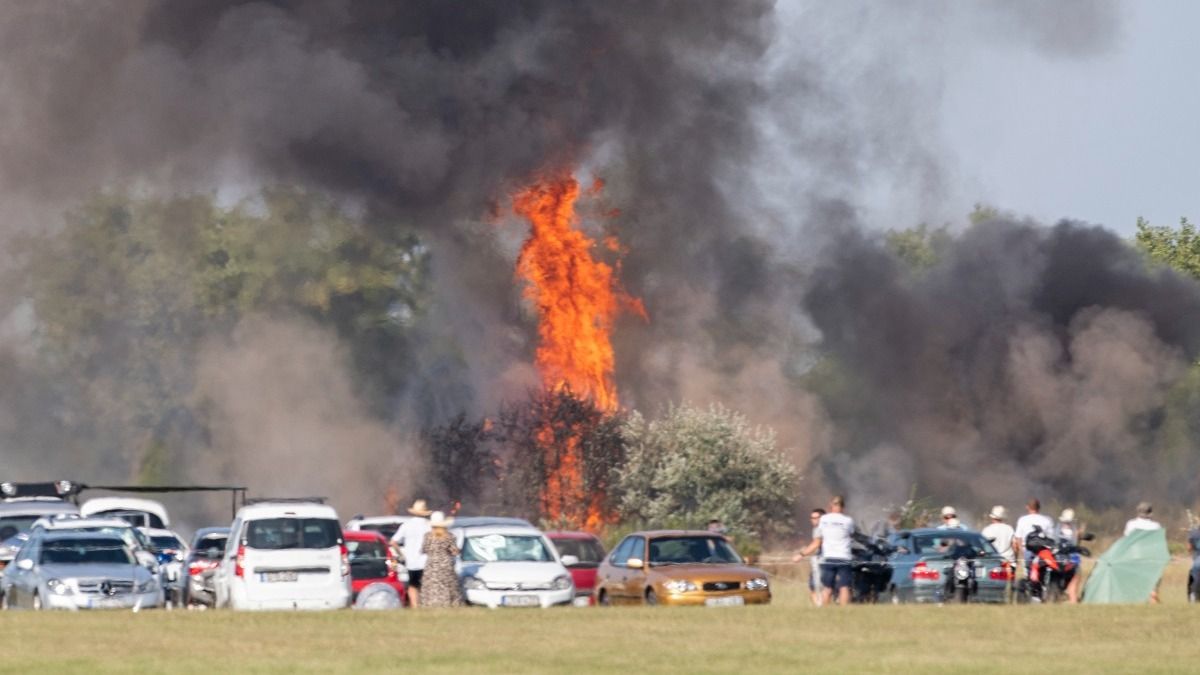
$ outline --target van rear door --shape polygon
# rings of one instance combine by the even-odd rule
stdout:
[[[285,516],[246,521],[244,532],[243,572],[247,599],[254,601],[324,599],[346,591],[348,570],[343,570],[340,523],[333,518]]]

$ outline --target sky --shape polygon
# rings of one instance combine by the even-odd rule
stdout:
[[[978,200],[1049,223],[1065,217],[1101,224],[1122,234],[1132,233],[1138,215],[1156,224],[1174,225],[1182,215],[1200,221],[1200,53],[1195,38],[1200,21],[1200,2],[1152,0],[1123,3],[1120,33],[1106,53],[1084,58],[1056,58],[1011,44],[998,43],[959,52],[947,64],[939,112],[948,183],[959,213]]]

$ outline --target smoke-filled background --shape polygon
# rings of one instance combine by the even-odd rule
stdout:
[[[459,2],[93,0],[0,4],[0,216],[8,255],[1,309],[0,464],[17,479],[233,481],[267,494],[329,494],[344,511],[380,511],[387,491],[407,497],[424,487],[419,432],[463,412],[478,416],[534,385],[535,320],[521,301],[512,266],[525,226],[508,214],[507,196],[543,168],[568,166],[605,179],[604,206],[619,211],[587,226],[621,241],[623,286],[646,305],[650,321],[624,320],[614,334],[622,404],[652,411],[674,401],[723,402],[776,429],[813,500],[837,489],[870,496],[880,504],[902,500],[912,489],[977,505],[1038,495],[1105,506],[1163,488],[1190,502],[1195,464],[1186,410],[1171,399],[1200,347],[1200,286],[1149,265],[1118,235],[1085,223],[1040,224],[995,212],[944,230],[928,263],[913,267],[882,234],[926,222],[963,221],[960,193],[936,108],[945,63],[975,43],[997,44],[1053,62],[1093,59],[1112,51],[1121,33],[1122,8],[1106,2],[865,3]],[[379,262],[380,276],[402,280],[411,293],[345,308],[308,287],[261,293],[231,312],[209,306],[166,312],[212,279],[174,274],[164,261],[150,278],[97,272],[144,254],[145,247],[112,252],[82,234],[70,245],[45,243],[77,220],[136,234],[159,250],[206,251],[208,263],[233,248],[190,226],[213,205],[248,204],[222,232],[271,247],[318,238],[295,213],[350,214],[347,236],[368,261],[379,246],[403,243],[410,258]],[[114,193],[162,204],[133,217],[104,203]],[[300,190],[302,206],[259,196],[264,190]]]

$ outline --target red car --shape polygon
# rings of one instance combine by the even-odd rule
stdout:
[[[579,561],[567,566],[576,588],[576,605],[594,605],[594,592],[597,569],[605,554],[604,547],[598,538],[588,532],[560,531],[558,532],[547,532],[546,536],[552,541],[561,556],[574,556]]]
[[[402,604],[407,603],[405,582],[398,575],[399,565],[390,547],[387,539],[377,532],[366,530],[359,531],[345,530],[343,534],[351,568],[352,592],[352,602],[363,588],[372,583],[384,583],[395,589],[400,596]]]

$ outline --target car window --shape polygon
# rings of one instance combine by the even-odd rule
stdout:
[[[176,537],[169,535],[163,535],[159,536],[152,536],[151,541],[155,551],[178,550],[182,550],[183,546],[182,542]]]
[[[609,558],[609,562],[615,565],[625,565],[633,546],[633,537],[625,537],[614,549]]]
[[[254,520],[247,522],[245,540],[247,548],[274,550],[291,549],[324,549],[338,546],[341,536],[340,524],[334,519],[282,517]]]
[[[604,551],[599,542],[593,539],[557,539],[553,542],[562,556],[570,555],[578,558],[581,565],[596,565],[604,558]]]
[[[690,536],[688,537],[664,537],[651,540],[650,545],[649,564],[654,565],[696,563],[740,563],[741,559],[723,537]]]
[[[542,536],[532,535],[518,535],[489,534],[467,537],[462,548],[462,561],[467,562],[514,562],[518,561],[547,562],[554,560]]]
[[[72,539],[43,542],[39,558],[41,564],[133,564],[133,559],[123,542],[112,539]]]
[[[942,555],[953,557],[976,557],[982,555],[996,555],[994,547],[979,534],[958,532],[954,534],[937,534],[919,535],[912,538],[912,553]]]
[[[348,551],[351,568],[351,576],[355,580],[386,578],[389,572],[386,546],[378,540],[364,541],[347,540],[345,544]]]
[[[400,523],[381,523],[377,524],[359,524],[359,530],[366,531],[376,532],[382,535],[387,539],[391,539],[399,528]]]
[[[29,529],[35,521],[39,519],[40,515],[24,515],[16,516],[0,517],[0,541],[7,539]]]
[[[193,552],[193,557],[200,558],[213,559],[220,558],[224,551],[227,538],[225,535],[208,535],[196,542],[196,546]]]

